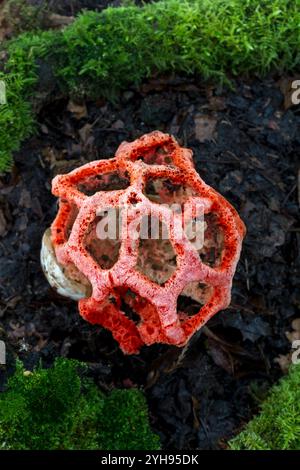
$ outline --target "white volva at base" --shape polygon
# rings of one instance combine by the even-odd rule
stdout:
[[[41,265],[47,279],[52,288],[53,288],[61,295],[77,301],[83,298],[87,297],[87,287],[79,282],[73,280],[66,276],[64,267],[58,263],[51,240],[51,234],[50,229],[47,229],[44,234],[42,241],[41,254],[40,252]]]

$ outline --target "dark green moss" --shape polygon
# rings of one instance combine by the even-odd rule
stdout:
[[[45,32],[36,35],[30,34],[25,34],[9,43],[6,48],[6,53],[8,57],[3,70],[0,70],[0,80],[4,81],[6,85],[7,104],[0,104],[0,172],[9,169],[12,162],[12,153],[20,148],[21,142],[33,132],[35,127],[35,119],[32,108],[32,100],[39,77],[38,74],[38,63],[36,59],[46,57],[48,50],[49,43],[53,43],[56,34]]]
[[[0,108],[0,172],[9,168],[12,152],[18,149],[21,141],[32,131],[33,118],[30,109],[30,98],[39,80],[37,64],[41,58],[52,66],[63,93],[77,95],[115,97],[119,91],[131,85],[137,84],[154,73],[177,72],[199,74],[202,78],[228,82],[228,76],[243,74],[257,74],[264,75],[271,70],[281,72],[299,70],[300,0],[277,0],[272,2],[257,0],[162,0],[152,4],[147,4],[142,7],[130,6],[106,9],[100,13],[86,12],[80,15],[73,24],[59,32],[24,34],[8,45],[8,61],[0,78],[8,82],[8,105]]]
[[[123,449],[125,441],[123,436],[130,436],[130,438],[126,443],[126,450],[151,450],[159,448],[159,442],[157,436],[153,436],[149,440],[149,428],[147,410],[144,396],[137,390],[132,389],[130,393],[126,393],[122,390],[114,390],[107,398],[104,405],[101,432],[102,444],[104,449],[114,450]]]
[[[263,403],[261,407],[261,413],[251,421],[241,433],[230,442],[230,448],[234,450],[300,450],[300,365],[292,367],[287,377],[283,378],[277,386],[273,387],[269,396]]]
[[[135,449],[154,450],[159,449],[159,438],[150,430],[146,401],[141,391],[135,389],[129,390],[116,390],[107,396],[100,392],[93,382],[85,376],[85,366],[75,361],[59,358],[55,363],[53,367],[49,369],[39,368],[32,373],[25,372],[22,364],[18,362],[15,374],[9,381],[7,389],[4,393],[0,394],[0,449],[28,449],[32,450],[57,449],[87,449],[120,450]]]

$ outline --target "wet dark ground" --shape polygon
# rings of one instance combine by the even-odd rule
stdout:
[[[140,386],[146,390],[153,428],[160,434],[164,448],[189,449],[212,449],[224,447],[228,438],[238,431],[257,410],[259,400],[282,373],[274,359],[290,351],[290,345],[285,335],[299,307],[299,286],[300,236],[298,186],[298,156],[300,149],[300,117],[299,106],[284,107],[284,97],[275,79],[236,82],[236,89],[232,91],[205,86],[196,80],[177,78],[167,78],[145,83],[139,90],[126,90],[119,103],[113,105],[104,101],[83,103],[76,107],[65,99],[55,100],[40,111],[38,135],[28,140],[17,155],[13,175],[0,179],[0,339],[6,339],[10,353],[9,370],[13,354],[18,354],[30,369],[41,359],[48,366],[58,354],[88,362],[92,374],[101,388]],[[171,133],[183,144],[193,149],[196,167],[205,181],[219,191],[236,207],[246,224],[248,231],[234,281],[231,306],[213,318],[192,340],[185,350],[164,346],[144,347],[139,356],[124,356],[108,332],[99,327],[89,325],[78,316],[76,304],[59,297],[50,289],[40,268],[39,253],[42,234],[54,218],[57,209],[56,200],[50,193],[51,180],[54,174],[67,171],[89,160],[111,156],[123,140],[130,140],[155,129]]]
[[[26,0],[30,5],[37,6],[43,8],[46,6],[52,12],[56,14],[64,15],[68,16],[72,16],[76,15],[83,10],[89,10],[100,11],[110,6],[117,7],[125,4],[125,2],[121,0]],[[140,5],[146,3],[154,2],[156,0],[134,0],[135,5]]]

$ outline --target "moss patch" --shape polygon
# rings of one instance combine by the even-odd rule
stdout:
[[[51,369],[39,368],[32,373],[24,371],[22,363],[18,362],[15,374],[9,381],[7,389],[4,393],[0,394],[0,449],[28,450],[79,449],[123,450],[159,450],[159,439],[150,429],[146,403],[143,393],[136,389],[124,390],[114,390],[107,396],[100,392],[91,380],[86,377],[84,365],[76,361],[59,358]]]
[[[162,0],[142,7],[128,6],[107,9],[101,12],[86,12],[80,15],[73,24],[63,30],[37,34],[26,33],[7,45],[8,59],[0,78],[7,82],[8,104],[0,107],[0,171],[7,170],[11,163],[12,152],[18,149],[22,140],[31,133],[34,119],[31,107],[34,90],[39,81],[39,65],[41,60],[52,68],[61,89],[65,94],[95,97],[115,97],[119,91],[129,86],[138,84],[144,79],[155,73],[176,72],[199,74],[206,79],[228,81],[229,76],[241,74],[256,74],[264,75],[271,70],[283,72],[299,69],[300,59],[299,51],[300,15],[299,1],[281,0],[270,1],[252,0]]]
[[[300,450],[300,365],[291,368],[288,376],[282,379],[278,385],[272,388],[269,398],[262,404],[261,413],[248,424],[245,430],[230,442],[230,448],[234,450]]]

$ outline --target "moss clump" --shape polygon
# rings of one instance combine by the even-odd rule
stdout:
[[[9,380],[7,390],[0,395],[0,449],[28,450],[79,449],[124,450],[132,449],[151,450],[159,449],[159,438],[150,431],[146,402],[142,393],[136,389],[128,390],[116,390],[107,396],[100,392],[91,380],[86,377],[84,365],[72,360],[57,359],[53,367],[49,369],[39,368],[32,373],[25,372],[22,363],[18,362],[14,376]]]
[[[33,132],[35,127],[35,120],[32,108],[32,103],[31,99],[38,81],[38,59],[43,60],[48,51],[47,45],[54,42],[55,35],[52,33],[45,32],[37,35],[23,35],[9,43],[6,48],[8,58],[2,71],[0,67],[0,80],[5,82],[7,104],[0,104],[0,172],[9,169],[12,163],[12,152],[19,150],[21,142]]]
[[[9,58],[0,77],[8,83],[8,103],[6,107],[0,106],[0,171],[8,169],[11,162],[11,153],[19,148],[20,141],[32,131],[33,118],[31,112],[30,99],[39,80],[38,62],[51,65],[60,87],[66,94],[113,97],[122,89],[140,82],[155,73],[175,72],[196,73],[207,79],[228,81],[228,75],[255,74],[264,75],[272,69],[280,72],[298,70],[300,63],[299,47],[300,19],[299,1],[283,0],[268,1],[254,0],[163,0],[140,7],[132,5],[115,8],[108,8],[101,12],[84,12],[69,26],[63,30],[37,34],[25,33],[9,44],[7,48]]]
[[[278,385],[273,387],[270,396],[262,405],[260,414],[251,421],[241,433],[230,442],[230,448],[234,450],[300,450],[300,365],[291,368],[288,376],[282,379]]]
[[[124,449],[124,442],[126,442],[126,450],[159,449],[159,442],[158,437],[153,435],[149,436],[148,412],[145,403],[145,399],[142,393],[136,389],[131,389],[129,394],[121,390],[115,390],[106,398],[102,416],[101,436],[102,442],[105,442],[105,448],[111,450]],[[127,436],[127,441],[123,438]]]
[[[273,2],[257,0],[163,0],[140,8],[133,6],[107,9],[101,13],[89,12],[82,15],[68,28],[63,31],[63,49],[65,53],[59,67],[58,74],[71,90],[88,90],[89,94],[109,94],[134,83],[138,83],[155,72],[163,73],[170,71],[201,74],[203,78],[212,78],[218,80],[226,80],[227,74],[259,73],[264,74],[273,67],[279,70],[296,68],[300,62],[298,47],[300,27],[299,1],[279,0]]]

